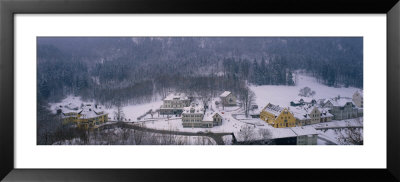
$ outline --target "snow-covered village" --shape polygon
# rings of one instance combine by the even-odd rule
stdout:
[[[40,81],[38,93],[46,96],[38,112],[47,114],[38,114],[38,127],[51,128],[40,133],[38,144],[69,145],[363,145],[363,90],[359,83],[346,73],[343,77],[340,71],[333,73],[326,66],[320,76],[315,72],[303,67],[280,68],[273,64],[275,57],[262,55],[260,60],[241,60],[238,66],[230,64],[236,62],[233,58],[225,59],[212,67],[205,67],[196,62],[193,67],[197,72],[182,73],[182,75],[191,74],[189,80],[164,73],[151,73],[144,69],[139,69],[139,74],[150,74],[149,79],[151,75],[164,74],[158,82],[154,80],[150,81],[149,86],[142,82],[126,80],[133,75],[129,73],[117,79],[109,79],[110,75],[119,73],[110,72],[106,69],[112,67],[114,62],[102,59],[85,75],[89,78],[82,83],[77,77],[71,76],[76,81],[68,81],[71,86],[63,86],[56,91],[48,88],[56,86]],[[285,71],[278,76],[264,72],[269,65]],[[339,55],[345,48],[345,42],[334,40],[328,40],[329,44],[335,43]],[[142,40],[132,39],[133,45],[138,46]],[[204,49],[207,40],[200,41],[200,49]],[[43,52],[48,55],[52,48]],[[99,91],[109,89],[110,86],[114,91]],[[288,56],[284,65],[289,65]],[[278,40],[280,44],[289,40]],[[133,89],[132,87],[139,84],[143,85]],[[63,72],[60,74],[67,75],[72,73]],[[149,80],[145,75],[141,80]],[[78,86],[83,84],[88,90]],[[47,57],[44,62],[52,61]],[[250,53],[242,53],[243,57]],[[47,121],[39,124],[39,120]],[[177,65],[188,64],[182,62]],[[118,49],[113,51],[124,52]],[[118,98],[116,94],[123,95]],[[135,79],[139,75],[134,74]]]

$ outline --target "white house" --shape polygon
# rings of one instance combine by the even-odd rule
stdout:
[[[185,94],[181,93],[172,93],[167,96],[167,97],[163,99],[163,104],[160,108],[160,114],[164,115],[168,114],[179,115],[183,112],[183,108],[186,107],[188,107],[190,104],[190,100]]]
[[[237,99],[236,98],[230,91],[226,91],[224,92],[220,95],[221,103],[222,105],[227,106],[236,106],[237,103],[236,102]]]
[[[185,107],[183,110],[182,117],[182,123],[183,127],[204,128],[213,128],[211,127],[222,125],[223,119],[222,114],[218,112],[208,111],[206,112],[203,106],[198,104],[192,103],[193,104],[189,107]]]

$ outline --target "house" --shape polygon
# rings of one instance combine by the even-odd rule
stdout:
[[[75,121],[78,127],[79,128],[83,128],[87,129],[90,128],[95,127],[108,121],[108,113],[104,113],[106,112],[100,110],[100,109],[93,108],[89,106],[90,107],[85,107],[78,113],[80,117]]]
[[[360,90],[361,91],[357,91],[353,94],[352,99],[352,100],[357,107],[362,108],[363,108],[363,92]]]
[[[288,108],[283,108],[273,104],[269,103],[268,105],[263,108],[260,114],[260,119],[261,119],[265,121],[270,125],[276,128],[293,127],[297,126],[296,125],[296,120],[292,112],[290,112]]]
[[[167,97],[163,99],[163,104],[160,108],[160,114],[163,115],[179,115],[183,112],[183,108],[186,107],[188,107],[190,104],[190,100],[185,94],[181,93],[172,93],[167,96]]]
[[[293,131],[288,128],[277,128],[267,127],[269,128],[264,128],[263,130],[268,132],[268,135],[266,136],[259,130],[253,129],[255,130],[251,133],[246,134],[240,131],[236,132],[233,133],[233,144],[244,145],[255,145],[253,144],[259,145],[267,143],[267,144],[276,145],[296,145],[296,140],[297,136]],[[246,135],[250,135],[251,136],[246,136]]]
[[[342,97],[338,96],[338,97],[333,98],[326,101],[323,106],[324,108],[328,108],[329,114],[330,112],[333,116],[333,119],[336,120],[341,120],[354,118],[359,116],[358,111],[359,109],[356,107],[351,98]]]
[[[317,145],[317,141],[318,135],[317,131],[312,127],[307,126],[305,127],[298,127],[278,128],[274,128],[270,127],[262,129],[265,130],[270,134],[266,135],[260,132],[262,130],[255,130],[250,138],[249,136],[245,137],[242,132],[233,132],[233,144],[244,144],[248,145],[255,144],[263,144],[267,143],[270,145]]]
[[[317,101],[315,99],[308,97],[299,97],[301,98],[294,99],[294,100],[290,102],[290,106],[301,106],[306,104],[313,105],[317,104]]]
[[[72,124],[77,126],[77,127],[82,129],[95,128],[99,125],[108,121],[108,114],[103,111],[101,106],[97,105],[97,104],[93,106],[92,104],[84,104],[80,107],[70,104],[63,106],[59,106],[57,110],[57,113],[62,116],[60,117],[63,119],[63,123],[64,125],[68,124]]]
[[[315,128],[309,126],[303,127],[303,126],[301,127],[295,127],[289,128],[297,135],[297,139],[296,144],[299,145],[317,145],[317,142],[318,134]]]
[[[206,112],[203,106],[199,104],[193,103],[190,107],[186,107],[183,109],[182,118],[182,123],[183,127],[202,128],[211,128],[215,126],[219,126],[222,125],[223,119],[222,114],[218,112],[210,111]]]
[[[62,123],[65,124],[69,123],[75,120],[79,117],[78,114],[79,111],[80,113],[79,107],[73,103],[69,103],[69,104],[62,106],[64,105],[59,105],[56,109],[56,113],[61,116],[62,120]]]
[[[192,103],[193,104],[189,107],[185,107],[183,108],[182,117],[182,123],[183,127],[212,127],[212,122],[203,122],[203,119],[205,112],[204,108],[202,106],[198,104]]]
[[[329,110],[326,108],[321,108],[319,109],[320,111],[320,123],[327,122],[333,121],[332,120],[333,116],[330,112],[329,114]]]
[[[237,103],[236,102],[237,99],[236,98],[231,92],[227,91],[224,92],[220,95],[221,103],[223,106],[236,106]]]
[[[212,124],[212,126],[210,127],[218,126],[222,125],[223,117],[222,119],[222,114],[218,112],[206,112],[203,119],[203,122],[207,122],[207,123],[211,122]]]
[[[295,107],[291,106],[290,109],[296,119],[296,125],[299,126],[303,126],[307,125],[320,123],[321,119],[321,113],[319,109],[317,107],[307,104],[308,105],[299,106]]]

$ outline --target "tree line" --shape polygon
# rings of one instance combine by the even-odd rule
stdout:
[[[331,86],[352,86],[362,88],[363,84],[363,39],[355,37],[343,38],[323,38],[233,37],[149,37],[134,38],[122,37],[120,38],[38,38],[37,49],[37,93],[38,103],[55,102],[70,94],[81,96],[85,100],[95,100],[100,103],[111,106],[121,102],[128,104],[148,102],[154,99],[156,95],[165,96],[169,91],[174,90],[205,95],[206,91],[212,96],[218,95],[221,91],[230,90],[238,93],[245,88],[247,84],[264,85],[294,85],[293,72],[300,69],[306,71],[316,77],[321,83]]]

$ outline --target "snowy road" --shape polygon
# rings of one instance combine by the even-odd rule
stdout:
[[[139,125],[123,122],[113,122],[113,123],[101,126],[99,129],[107,129],[115,127],[128,128],[146,132],[162,134],[182,135],[185,136],[206,136],[211,138],[215,140],[215,142],[219,145],[225,145],[224,141],[222,137],[228,135],[232,135],[232,133],[217,133],[207,132],[209,133],[199,132],[194,133],[192,132],[187,132],[168,130],[164,130],[149,128],[138,126]]]

